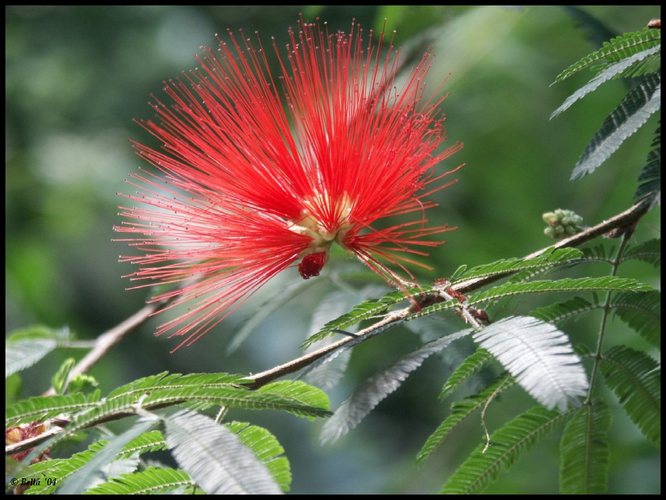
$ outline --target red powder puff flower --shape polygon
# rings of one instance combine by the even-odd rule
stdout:
[[[137,153],[162,173],[142,172],[133,174],[128,182],[140,190],[124,197],[144,205],[140,208],[119,207],[126,220],[114,230],[135,235],[125,240],[142,255],[120,257],[140,267],[128,277],[147,282],[143,286],[181,284],[181,288],[153,297],[153,302],[173,298],[169,308],[188,303],[192,306],[184,313],[159,327],[157,334],[188,335],[180,345],[193,343],[239,306],[241,302],[279,272],[296,263],[304,280],[318,275],[326,263],[332,243],[339,244],[390,283],[402,288],[405,282],[395,268],[412,277],[404,265],[424,266],[409,255],[427,256],[423,249],[441,244],[428,238],[452,228],[446,226],[426,227],[425,210],[436,205],[424,198],[448,185],[440,181],[451,171],[436,176],[434,167],[462,146],[437,151],[445,136],[438,110],[442,100],[423,102],[424,81],[431,62],[427,52],[402,85],[397,87],[398,60],[391,44],[386,54],[381,53],[383,32],[378,45],[363,41],[362,29],[353,23],[350,33],[329,34],[318,26],[300,21],[298,34],[291,31],[286,61],[273,41],[281,72],[277,79],[272,75],[260,39],[256,48],[249,39],[238,40],[230,31],[230,44],[220,41],[218,52],[204,47],[197,68],[166,84],[169,105],[154,97],[155,120],[140,123],[163,144],[160,150],[134,142]],[[410,221],[377,228],[378,220],[412,213]]]

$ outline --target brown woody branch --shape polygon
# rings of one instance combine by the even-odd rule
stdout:
[[[312,364],[323,357],[354,342],[369,338],[392,324],[402,321],[415,311],[414,305],[389,313],[380,320],[355,334],[268,370],[249,376],[247,386],[252,389],[258,388],[276,379],[299,370]],[[578,246],[603,235],[615,237],[629,231],[633,231],[638,221],[648,211],[648,204],[639,203],[626,210],[600,223],[570,237],[561,240],[552,245],[540,249],[524,257],[534,258],[552,249]],[[70,377],[86,372],[117,343],[130,332],[167,304],[163,302],[148,305],[120,324],[105,333],[98,338],[93,349],[72,370]],[[514,273],[507,272],[486,277],[469,279],[451,286],[437,288],[420,297],[420,301],[440,302],[453,299],[458,294],[471,292]],[[54,430],[11,445],[6,447],[6,454],[13,454],[37,445],[58,432]],[[471,317],[462,303],[461,310],[463,318],[471,322]],[[66,425],[67,420],[59,417],[58,426]],[[111,418],[121,418],[128,415],[122,413]],[[473,327],[480,324],[472,322]],[[46,394],[53,394],[52,389]]]
[[[355,337],[346,337],[334,343],[266,371],[248,377],[252,382],[249,387],[256,388],[287,374],[292,373],[310,364],[324,356],[358,339],[371,334],[378,329],[402,320],[412,312],[412,306],[404,309],[390,313],[378,322],[358,332]],[[642,203],[638,203],[625,211],[592,227],[586,229],[568,238],[563,239],[550,246],[538,250],[524,257],[527,258],[534,258],[552,249],[578,246],[599,236],[604,235],[612,230],[620,234],[625,230],[633,228],[640,218],[646,213],[648,206]],[[512,274],[512,272],[467,280],[450,287],[454,292],[465,293],[475,290]],[[442,294],[438,290],[435,294]]]

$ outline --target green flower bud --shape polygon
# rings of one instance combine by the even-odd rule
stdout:
[[[558,224],[558,216],[553,212],[547,212],[542,215],[543,220],[546,223],[550,226],[554,226]]]

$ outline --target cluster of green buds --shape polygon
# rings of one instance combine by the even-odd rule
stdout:
[[[573,235],[583,230],[583,218],[572,211],[564,209],[557,209],[552,212],[547,212],[542,215],[543,220],[549,225],[544,229],[544,234],[549,237],[556,239],[558,239]]]

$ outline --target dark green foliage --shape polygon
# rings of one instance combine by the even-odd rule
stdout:
[[[656,46],[642,51],[613,64],[606,68],[596,76],[587,84],[580,88],[565,100],[563,104],[554,111],[551,115],[551,119],[557,116],[571,107],[576,102],[594,91],[602,84],[622,74],[626,74],[627,70],[655,55],[660,52],[660,46]],[[633,111],[627,109],[627,114],[633,114]]]
[[[638,178],[638,187],[634,197],[635,201],[643,201],[649,204],[650,208],[657,204],[660,204],[661,185],[660,181],[661,163],[661,146],[660,125],[656,130],[651,150],[648,155],[647,161]]]
[[[79,470],[92,460],[95,455],[101,451],[109,441],[98,441],[90,445],[87,450],[73,454],[72,456],[66,459],[53,459],[32,464],[20,474],[19,478],[25,478],[27,482],[32,479],[36,479],[49,477],[58,478],[60,483]],[[28,490],[28,494],[49,494],[54,492],[59,485],[57,484],[49,484],[45,481],[40,481]]]
[[[538,308],[532,311],[530,315],[545,321],[553,323],[563,322],[569,319],[574,318],[583,313],[590,311],[597,310],[603,306],[595,302],[590,302],[580,297],[574,297],[565,301],[552,304]]]
[[[451,413],[437,428],[428,438],[416,457],[417,461],[421,461],[428,457],[446,438],[449,434],[457,425],[474,412],[481,409],[501,393],[514,385],[516,381],[509,375],[505,375],[481,392],[475,395],[453,403],[451,406]]]
[[[634,259],[640,260],[651,264],[656,267],[660,265],[661,254],[660,239],[653,239],[631,246],[625,251],[621,257],[621,261],[623,262],[627,260]]]
[[[236,421],[225,424],[227,428],[236,434],[244,445],[251,449],[256,456],[268,469],[282,491],[287,492],[290,490],[292,477],[289,461],[284,454],[285,451],[273,434],[261,427],[248,424],[244,422],[234,422]]]
[[[166,450],[166,444],[162,432],[158,430],[153,430],[144,433],[140,436],[129,442],[118,455],[118,458],[127,458],[141,455],[145,453]]]
[[[100,476],[104,477],[104,468],[131,442],[154,427],[158,421],[154,415],[151,415],[146,418],[142,418],[129,429],[122,433],[112,438],[109,442],[81,467],[70,475],[64,481],[60,480],[57,488],[62,495],[79,493],[88,489]],[[129,465],[129,470],[134,470],[138,461]]]
[[[608,159],[625,141],[645,124],[650,116],[660,109],[660,29],[646,28],[637,32],[626,33],[610,40],[600,49],[584,57],[565,70],[556,77],[555,84],[584,69],[590,67],[599,73],[588,83],[580,88],[573,94],[552,114],[551,118],[568,109],[573,103],[594,91],[602,84],[616,77],[637,77],[638,83],[631,88],[617,107],[606,119],[586,148],[572,172],[571,179],[577,179],[592,172]],[[641,200],[646,198],[651,205],[659,201],[660,148],[656,139],[639,181],[639,186],[635,198]]]
[[[613,308],[616,315],[646,340],[658,348],[660,347],[661,325],[661,309],[660,292],[654,290],[653,292],[635,293],[624,293],[615,295],[612,299],[610,305]]]
[[[605,493],[607,489],[610,450],[609,443],[609,433],[611,421],[611,416],[604,402],[598,401],[583,406],[574,412],[565,426],[560,445],[560,492],[566,494],[586,494]]]
[[[440,399],[443,399],[449,395],[465,381],[484,366],[493,356],[485,349],[479,348],[472,354],[465,359],[448,378],[444,384],[440,393]]]
[[[615,346],[603,355],[601,370],[608,385],[616,394],[628,415],[647,438],[657,445],[660,443],[660,365],[645,353],[622,346]]]
[[[569,413],[560,413],[554,410],[547,410],[542,407],[534,407],[506,424],[491,435],[490,446],[486,449],[484,442],[479,445],[449,479],[442,489],[442,493],[453,494],[468,494],[482,491],[484,487],[497,477],[501,471],[510,467],[518,457],[569,415]]]

